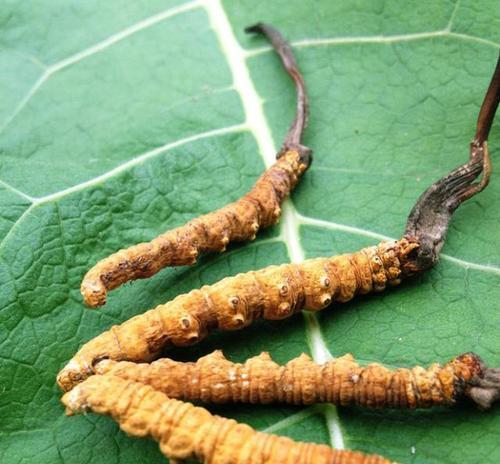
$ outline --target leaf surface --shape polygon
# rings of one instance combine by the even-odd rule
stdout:
[[[426,186],[466,159],[479,106],[499,52],[500,7],[497,1],[412,1],[403,7],[396,1],[305,2],[301,1],[184,3],[177,1],[47,2],[33,3],[6,1],[0,12],[0,371],[0,462],[10,463],[100,463],[165,462],[153,441],[129,439],[110,419],[93,415],[65,418],[54,376],[81,344],[109,327],[186,291],[236,273],[283,262],[346,252],[401,234],[411,206]],[[392,366],[428,365],[467,351],[476,351],[491,366],[500,366],[499,334],[500,320],[500,177],[495,173],[488,188],[456,212],[440,264],[427,275],[380,295],[371,295],[313,316],[300,316],[278,323],[261,322],[239,333],[215,334],[199,346],[170,353],[178,359],[194,359],[219,347],[233,360],[241,361],[264,350],[282,363],[305,351],[318,358],[351,352],[364,362],[378,361]],[[203,258],[196,266],[163,270],[151,279],[135,282],[111,293],[107,306],[92,312],[82,305],[78,286],[86,270],[99,259],[120,248],[147,239],[240,197],[272,160],[294,111],[294,90],[264,39],[243,35],[243,27],[260,20],[276,25],[292,41],[311,96],[311,118],[305,142],[314,149],[314,163],[288,204],[281,225],[262,233],[254,243],[233,246],[224,254]],[[230,406],[209,409],[267,430],[305,440],[375,452],[405,463],[499,462],[499,407],[483,414],[471,407],[413,412],[334,408],[325,404],[305,408]],[[493,163],[500,156],[500,126],[497,121],[489,138]]]

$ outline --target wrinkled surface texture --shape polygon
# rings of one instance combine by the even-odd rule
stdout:
[[[334,449],[326,445],[306,442],[296,442],[286,437],[256,431],[246,424],[241,424],[234,420],[213,415],[205,409],[192,404],[169,398],[162,393],[142,383],[128,381],[114,376],[100,375],[91,377],[66,394],[61,398],[69,413],[91,411],[101,414],[109,415],[119,423],[121,429],[131,436],[140,437],[151,436],[158,442],[162,452],[176,463],[195,458],[201,462],[213,464],[267,464],[280,463],[321,464],[392,464],[381,456],[363,454],[356,451]]]
[[[176,1],[58,1],[31,3],[8,0],[0,10],[0,450],[1,463],[164,463],[155,442],[127,438],[110,419],[93,415],[65,418],[54,376],[82,343],[117,323],[182,293],[239,272],[294,260],[351,251],[377,243],[382,236],[399,238],[412,204],[427,185],[466,160],[478,110],[497,57],[500,40],[500,4],[495,1],[413,1],[402,9],[397,1],[239,2],[186,4]],[[281,364],[304,351],[320,361],[329,351],[334,357],[349,352],[362,361],[405,366],[442,362],[472,349],[490,365],[500,367],[499,331],[500,323],[500,177],[495,170],[489,188],[456,211],[441,263],[425,276],[380,295],[364,297],[313,318],[299,315],[287,321],[257,324],[241,332],[211,336],[198,347],[169,353],[179,359],[192,359],[220,347],[229,359],[240,362],[266,349]],[[291,199],[281,224],[262,234],[251,244],[231,247],[225,254],[204,258],[193,268],[165,269],[149,280],[135,282],[111,293],[107,305],[96,312],[84,308],[78,289],[83,274],[99,259],[127,245],[143,241],[238,198],[248,190],[265,166],[271,164],[295,109],[293,86],[263,39],[243,35],[242,27],[261,19],[278,27],[293,43],[310,92],[312,117],[304,142],[314,149],[314,162]],[[327,407],[230,406],[210,409],[268,431],[301,440],[345,446],[408,463],[499,462],[500,408],[482,414],[470,406],[447,410],[389,412]],[[492,161],[500,165],[500,124],[495,123],[490,138]]]

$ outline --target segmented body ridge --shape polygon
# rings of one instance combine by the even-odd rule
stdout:
[[[140,362],[155,359],[165,347],[191,345],[204,338],[212,329],[233,330],[247,326],[256,319],[281,320],[303,309],[318,311],[333,303],[350,301],[356,294],[383,290],[388,285],[396,285],[400,282],[402,263],[414,244],[404,238],[397,241],[387,242],[353,253],[327,258],[311,259],[299,264],[286,264],[249,272],[226,278],[212,285],[193,290],[142,314],[134,317],[118,326],[114,326],[84,345],[58,376],[59,385],[66,390],[93,373],[95,363],[103,359],[124,360]]]
[[[277,463],[300,464],[389,464],[388,460],[376,455],[368,455],[347,450],[337,450],[325,445],[297,442],[289,438],[258,432],[245,424],[213,415],[205,409],[188,403],[172,399],[148,386],[107,375],[100,375],[91,377],[64,396],[62,400],[69,414],[91,410],[97,413],[112,416],[126,433],[139,437],[151,436],[159,443],[161,451],[168,457],[177,460],[191,459],[195,458],[208,464],[256,464]]]
[[[99,306],[105,303],[107,290],[113,289],[130,280],[152,276],[166,266],[190,265],[194,263],[200,254],[210,252],[222,252],[231,241],[253,240],[261,227],[268,227],[278,222],[281,212],[281,204],[293,189],[308,166],[308,161],[296,151],[288,150],[274,164],[262,174],[248,193],[238,200],[220,209],[198,217],[179,227],[168,231],[149,242],[141,243],[119,251],[102,260],[89,270],[82,281],[81,292],[87,304],[92,307]]]
[[[466,354],[458,357],[443,366],[435,364],[426,369],[421,367],[390,369],[376,363],[361,367],[350,354],[338,358],[321,365],[314,363],[309,356],[303,354],[284,365],[277,365],[266,352],[249,359],[244,364],[234,363],[226,359],[220,351],[216,351],[192,363],[177,362],[170,359],[161,359],[149,364],[139,364],[131,362],[104,361],[97,365],[97,373],[109,374],[150,385],[156,390],[164,392],[167,396],[187,401],[214,403],[240,402],[258,404],[267,404],[275,402],[307,405],[324,402],[345,406],[352,405],[376,408],[423,408],[442,405],[452,405],[463,393],[463,386],[473,378],[481,376],[481,361],[475,354]]]

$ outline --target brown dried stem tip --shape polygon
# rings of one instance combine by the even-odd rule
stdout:
[[[419,366],[412,368],[389,369],[377,363],[361,366],[348,354],[320,365],[304,354],[283,365],[276,364],[266,352],[249,359],[243,364],[234,363],[226,359],[220,351],[216,351],[192,363],[179,362],[166,358],[150,363],[117,362],[105,359],[96,365],[96,372],[146,384],[170,397],[186,401],[212,403],[247,403],[258,404],[283,403],[307,405],[326,402],[344,406],[359,406],[373,408],[428,408],[436,406],[451,406],[468,397],[478,404],[481,409],[488,409],[500,396],[500,370],[486,369],[480,357],[470,352],[457,357],[444,365],[434,364],[426,369]]]
[[[139,437],[151,437],[158,442],[162,453],[169,458],[171,463],[179,464],[188,459],[196,459],[204,463],[217,464],[275,464],[290,463],[313,464],[390,464],[388,460],[376,455],[368,455],[348,450],[336,450],[324,445],[293,441],[289,438],[258,432],[245,424],[213,415],[205,409],[191,404],[172,399],[148,386],[109,375],[93,376],[62,397],[68,415],[89,411],[111,416],[128,435]]]
[[[281,59],[286,70],[295,82],[297,89],[297,114],[274,164],[261,175],[250,192],[240,199],[218,210],[194,219],[182,226],[169,231],[146,243],[141,243],[115,253],[99,262],[86,273],[81,285],[81,292],[86,304],[93,308],[105,304],[107,291],[118,287],[128,281],[152,276],[164,267],[171,266],[189,265],[194,264],[200,254],[211,252],[223,252],[230,242],[253,240],[260,228],[268,227],[277,223],[281,214],[281,204],[299,182],[300,178],[311,163],[311,150],[301,144],[301,137],[307,121],[308,107],[304,82],[290,48],[278,32],[268,25],[258,25],[248,29],[261,32],[268,37]]]
[[[487,140],[500,99],[500,57],[492,78],[479,113],[475,137],[470,146],[470,160],[433,184],[420,197],[411,212],[409,216],[405,232],[405,236],[416,240],[420,244],[414,255],[414,272],[424,270],[431,267],[437,262],[440,251],[444,243],[451,218],[454,212],[462,203],[483,190],[488,184],[491,172],[491,163],[488,149]],[[482,173],[482,178],[478,183],[474,182]]]
[[[268,24],[259,23],[246,28],[244,32],[251,33],[259,33],[265,35],[271,43],[274,49],[279,56],[286,70],[294,81],[296,86],[297,100],[296,116],[288,131],[280,153],[283,153],[289,150],[296,150],[310,154],[311,150],[307,147],[301,145],[303,131],[307,125],[308,119],[309,108],[305,84],[290,46],[279,32]]]

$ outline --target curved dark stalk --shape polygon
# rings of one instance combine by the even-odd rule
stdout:
[[[464,202],[483,190],[488,184],[491,172],[491,163],[488,149],[487,140],[500,99],[500,57],[489,86],[480,109],[475,136],[470,146],[470,160],[433,184],[422,194],[411,211],[406,225],[405,236],[414,239],[419,243],[419,247],[414,251],[411,262],[407,269],[410,273],[430,268],[438,261],[439,253],[444,243],[451,218],[455,210]],[[474,181],[482,174],[479,183]]]
[[[482,145],[487,140],[494,118],[497,109],[500,101],[500,56],[499,58],[495,70],[481,108],[478,119],[475,140],[478,145]]]
[[[311,149],[302,145],[302,135],[304,130],[307,125],[309,113],[309,107],[305,83],[289,44],[278,31],[269,25],[262,23],[258,23],[245,29],[246,33],[260,33],[266,36],[271,43],[275,51],[281,59],[283,66],[295,83],[297,99],[296,114],[295,118],[290,127],[280,151],[277,156],[278,158],[288,150],[296,150],[303,154],[307,153],[310,157]]]

